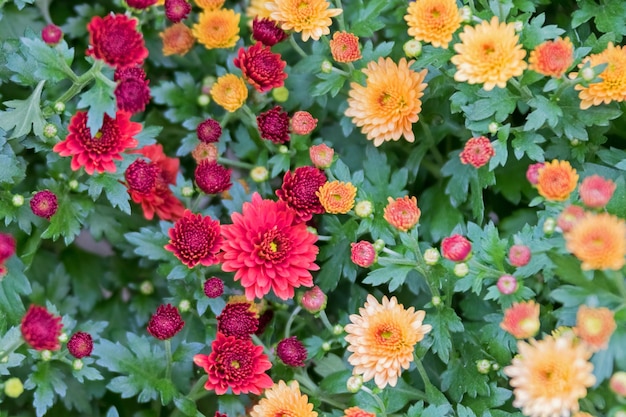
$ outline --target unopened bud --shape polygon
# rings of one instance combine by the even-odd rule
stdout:
[[[620,371],[615,373],[614,373],[610,379],[609,384],[610,388],[614,393],[626,398],[626,372]]]
[[[146,280],[142,282],[140,286],[140,292],[145,295],[149,295],[153,293],[154,291],[154,287],[151,281]]]
[[[337,335],[341,335],[344,331],[344,327],[342,325],[336,324],[333,328],[333,334],[339,336]]]
[[[327,352],[331,350],[331,343],[327,342],[324,342],[321,347],[323,351]]]
[[[570,140],[570,144],[575,147],[576,145],[577,147],[580,143],[580,140],[576,138],[574,138]]]
[[[321,65],[321,71],[324,73],[328,73],[332,72],[333,65],[332,64],[329,60],[324,60]]]
[[[194,192],[194,188],[189,186],[183,186],[181,190],[181,194],[185,197],[189,197],[193,196]]]
[[[464,262],[459,263],[455,264],[454,269],[454,275],[460,278],[464,277],[469,273],[469,269],[468,265]]]
[[[492,370],[497,371],[500,369],[500,365],[497,363],[494,362],[491,364]]]
[[[551,235],[554,231],[556,226],[556,222],[554,218],[550,217],[544,221],[543,227],[543,231],[545,235]]]
[[[7,397],[12,398],[18,398],[24,391],[23,384],[20,379],[16,377],[13,377],[6,380],[4,384],[4,392]]]
[[[491,365],[490,361],[486,359],[481,359],[483,360],[477,360],[476,363],[476,367],[477,371],[481,374],[487,374],[489,373],[491,369]]]
[[[58,114],[60,114],[64,112],[66,108],[66,105],[62,102],[56,102],[53,107],[54,111]]]
[[[54,124],[50,123],[46,123],[48,124],[44,125],[43,132],[44,137],[48,138],[49,139],[56,137],[58,131],[57,127]]]
[[[382,251],[385,247],[385,243],[384,240],[380,239],[377,239],[373,244],[373,245],[377,252],[378,252]]]
[[[78,188],[79,184],[77,180],[73,179],[68,182],[68,185],[71,190],[76,190]]]
[[[422,46],[421,42],[415,39],[414,39],[407,41],[403,46],[403,50],[406,56],[410,58],[414,58],[419,56],[422,52]]]
[[[464,6],[460,9],[460,13],[461,19],[463,23],[467,23],[471,22],[473,15],[471,8],[468,6]]]
[[[75,371],[79,371],[83,368],[84,364],[84,362],[80,359],[74,359],[72,363],[72,367]]]
[[[206,76],[205,76],[202,81],[202,86],[210,89],[214,84],[217,80],[218,79],[214,76],[210,75]]]
[[[282,86],[281,87],[275,88],[272,91],[272,96],[274,100],[281,103],[287,101],[289,97],[289,91],[286,87]]]
[[[24,203],[24,197],[21,195],[17,194],[12,196],[12,202],[13,206],[17,207],[21,207]]]
[[[44,361],[50,361],[52,357],[52,352],[48,350],[43,350],[40,352],[41,358]]]
[[[59,342],[64,343],[65,343],[69,340],[69,336],[64,332],[62,332],[59,336],[58,338]]]
[[[498,132],[499,126],[500,125],[496,122],[491,122],[488,126],[488,131],[493,135],[494,135]]]
[[[591,81],[596,77],[595,72],[592,67],[587,67],[583,69],[582,70],[580,74],[583,80],[587,81]]]
[[[269,177],[269,172],[266,167],[260,166],[255,166],[250,172],[250,176],[254,182],[260,183],[266,181]]]
[[[423,254],[424,260],[426,264],[432,266],[437,264],[440,258],[440,256],[439,251],[435,248],[429,248],[425,250]]]
[[[441,305],[442,301],[440,297],[438,296],[433,296],[431,300],[432,305],[436,307],[440,305]]]
[[[289,149],[288,147],[284,145],[280,145],[278,148],[278,152],[282,154],[287,154],[289,153]]]
[[[206,94],[200,94],[197,98],[197,104],[200,106],[204,107],[209,105],[211,100],[210,101],[210,96]]]
[[[190,310],[191,304],[189,300],[184,299],[182,300],[181,300],[178,306],[180,312],[186,312]]]
[[[504,295],[508,295],[512,294],[516,292],[518,288],[518,281],[514,276],[506,274],[508,275],[503,275],[498,279],[497,283],[497,287],[500,293]]]
[[[355,213],[358,217],[362,218],[366,218],[370,216],[373,212],[373,205],[371,201],[367,200],[362,200],[357,203],[354,208]]]
[[[315,286],[309,290],[305,291],[299,298],[300,305],[304,309],[310,313],[315,314],[326,308],[327,296],[318,286]]]
[[[523,29],[523,22],[519,21],[515,21],[514,23],[513,21],[514,28],[516,32],[521,32]]]
[[[346,383],[347,390],[351,393],[355,393],[359,391],[361,388],[363,384],[363,377],[360,375],[354,375],[350,377],[349,377]]]

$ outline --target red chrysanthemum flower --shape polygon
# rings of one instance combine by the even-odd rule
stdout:
[[[165,0],[164,6],[165,10],[165,14],[168,19],[174,23],[178,23],[187,17],[191,11],[192,8],[190,3],[185,0]]]
[[[217,194],[228,190],[232,187],[231,176],[231,170],[219,164],[215,161],[211,161],[207,159],[203,159],[198,164],[194,173],[196,185],[206,194]]]
[[[318,120],[312,116],[309,112],[305,111],[298,111],[294,113],[291,119],[291,127],[294,133],[301,135],[306,135],[312,132],[316,128]]]
[[[72,156],[71,168],[75,171],[84,166],[86,172],[91,175],[95,172],[116,172],[115,160],[122,160],[121,153],[130,148],[134,148],[139,143],[132,137],[142,130],[142,124],[130,121],[131,113],[117,111],[115,120],[105,113],[102,127],[93,137],[87,125],[87,112],[79,111],[70,119],[69,133],[66,139],[56,144],[52,150],[63,156]]]
[[[271,321],[274,316],[274,314],[273,310],[269,309],[268,309],[259,316],[259,323],[257,331],[255,333],[256,336],[263,334],[263,333]]]
[[[33,213],[34,214],[39,217],[45,218],[49,220],[57,212],[58,206],[58,200],[56,195],[52,191],[48,190],[43,190],[38,192],[31,198],[30,202],[30,206]]]
[[[606,179],[598,175],[591,175],[583,180],[579,187],[579,195],[584,205],[590,208],[602,208],[606,206],[613,195],[617,185],[610,179]]]
[[[52,46],[58,44],[61,40],[63,36],[62,30],[57,26],[51,23],[42,28],[41,35],[43,41],[47,44]]]
[[[444,238],[441,243],[441,248],[442,254],[445,258],[455,262],[461,262],[467,260],[471,256],[472,246],[471,242],[463,236],[455,233],[454,235]]]
[[[224,292],[224,281],[217,277],[211,277],[204,282],[203,286],[203,290],[206,296],[210,298],[216,298],[221,296]]]
[[[296,211],[297,221],[301,222],[305,222],[311,219],[314,214],[319,214],[324,213],[324,208],[321,204],[319,198],[316,193],[321,186],[326,183],[327,179],[325,174],[320,170],[316,168],[308,166],[304,166],[295,169],[293,172],[287,171],[284,176],[281,189],[276,190],[276,195],[282,200],[286,202],[289,207]]]
[[[103,18],[99,16],[94,16],[87,26],[90,36],[89,47],[86,52],[86,55],[99,59],[114,67],[123,67],[141,65],[148,55],[148,50],[145,46],[145,42],[141,33],[137,31],[137,20],[122,14],[109,14]]]
[[[376,260],[377,253],[372,243],[365,241],[360,241],[356,243],[351,243],[351,259],[353,263],[362,267],[367,268],[371,266]]]
[[[26,313],[23,317],[21,323],[21,332],[24,340],[33,348],[37,350],[49,350],[54,351],[60,349],[60,343],[58,339],[62,330],[61,317],[53,315],[44,307],[35,305],[31,305]]]
[[[93,341],[92,337],[89,333],[78,331],[72,335],[67,344],[68,352],[76,358],[80,359],[84,357],[90,356],[93,350]]]
[[[16,243],[14,238],[12,235],[4,233],[0,233],[0,264],[2,264],[8,259],[15,254],[16,248]]]
[[[268,18],[263,18],[259,19],[258,16],[253,19],[252,26],[252,35],[253,39],[261,43],[270,47],[281,42],[287,38],[286,32],[281,28],[280,28],[276,22]]]
[[[459,154],[460,159],[463,164],[469,164],[477,168],[484,166],[495,154],[494,149],[489,139],[483,136],[480,137],[472,138],[467,141],[462,152]]]
[[[145,219],[151,220],[155,213],[161,220],[176,220],[182,217],[185,208],[181,201],[177,199],[169,188],[169,184],[175,184],[180,161],[176,158],[170,158],[165,155],[160,144],[156,144],[141,148],[138,152],[149,158],[150,162],[140,159],[133,162],[127,169],[125,173],[126,184],[131,197],[135,203],[141,204]]]
[[[271,363],[263,352],[263,347],[254,345],[250,339],[238,339],[234,337],[218,333],[212,344],[212,351],[210,355],[198,354],[194,356],[193,360],[195,364],[204,368],[208,375],[208,379],[204,386],[206,390],[214,390],[217,395],[225,394],[230,387],[235,395],[250,393],[260,395],[263,390],[273,385],[271,378],[264,372],[271,368]]]
[[[281,59],[281,55],[272,52],[270,47],[258,42],[247,48],[240,48],[237,56],[234,60],[235,66],[241,69],[243,78],[258,91],[262,93],[266,92],[274,88],[283,86],[288,74],[284,70],[287,63]]]
[[[200,141],[204,143],[213,143],[218,141],[222,133],[222,129],[220,123],[213,119],[209,118],[198,124],[196,130],[197,136]]]
[[[295,288],[302,286],[309,287],[313,286],[311,271],[320,269],[314,262],[319,249],[314,245],[317,237],[307,231],[306,223],[296,223],[296,214],[282,201],[264,200],[258,193],[254,193],[250,203],[244,203],[242,213],[232,213],[232,224],[222,226],[222,233],[225,239],[222,268],[224,272],[235,272],[234,280],[240,280],[248,299],[261,298],[272,290],[282,300],[293,298]]]
[[[116,71],[114,78],[118,83],[114,91],[118,109],[132,114],[144,111],[151,98],[149,84],[149,80],[145,80],[145,72],[140,67],[121,68]]]
[[[145,9],[157,3],[159,1],[157,0],[126,0],[126,4],[127,3],[129,7],[137,9]]]
[[[277,144],[281,144],[289,141],[290,139],[289,132],[290,126],[290,120],[287,112],[284,112],[280,106],[275,106],[274,108],[262,113],[257,116],[257,123],[260,134],[263,139],[269,140]]]
[[[177,334],[185,326],[177,307],[168,304],[159,306],[156,311],[151,317],[146,330],[154,337],[161,340],[166,340],[171,338]]]
[[[258,330],[259,322],[256,312],[251,309],[251,303],[242,302],[227,303],[219,316],[217,316],[218,326],[218,331],[227,336],[233,336],[240,339],[247,339]]]
[[[302,342],[298,340],[296,336],[293,336],[282,340],[277,344],[276,353],[282,362],[291,367],[301,367],[306,366],[304,362],[307,358],[307,351]]]
[[[173,227],[169,229],[168,234],[170,238],[169,242],[164,248],[173,253],[182,263],[191,268],[199,264],[206,266],[212,265],[218,263],[217,254],[219,251],[223,240],[220,234],[220,223],[208,216],[203,216],[200,214],[194,214],[189,210],[185,210],[183,217],[176,221]]]

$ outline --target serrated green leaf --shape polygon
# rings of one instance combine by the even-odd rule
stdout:
[[[204,417],[204,415],[198,411],[197,406],[195,402],[185,397],[178,397],[174,399],[174,403],[177,409],[181,411],[185,416],[192,417]]]
[[[321,73],[317,74],[317,78],[321,79],[321,82],[315,82],[312,89],[311,94],[313,97],[322,96],[330,93],[331,97],[335,97],[344,85],[346,78],[343,74],[334,71],[329,73]]]
[[[131,232],[124,235],[127,241],[135,246],[134,253],[139,256],[146,257],[152,260],[171,260],[173,255],[163,247],[168,243],[168,238],[160,231],[153,228],[143,227],[137,232]]]
[[[93,204],[91,200],[79,195],[65,195],[60,197],[58,203],[58,211],[51,217],[49,226],[44,231],[41,235],[42,240],[50,238],[55,241],[62,236],[66,245],[69,245],[79,233],[82,225]]]
[[[112,118],[116,118],[116,101],[114,93],[114,85],[113,81],[107,82],[104,79],[104,75],[97,77],[91,88],[81,94],[77,107],[83,109],[88,108],[87,117],[87,126],[90,130],[92,136],[95,136],[103,124],[105,114]]]
[[[448,363],[452,346],[452,337],[451,333],[456,332],[462,332],[464,329],[463,323],[454,310],[448,307],[444,307],[425,317],[425,322],[433,326],[432,335],[434,342],[432,348],[434,351],[444,363]]]
[[[59,369],[53,367],[51,362],[45,362],[41,361],[36,364],[34,370],[24,384],[25,388],[31,390],[35,388],[33,405],[35,406],[37,417],[42,417],[54,403],[54,399],[56,395],[62,396],[66,395],[67,387],[63,379],[63,375]]]
[[[545,138],[537,133],[533,132],[515,132],[515,138],[511,143],[515,155],[518,160],[522,158],[525,154],[527,156],[532,160],[542,162],[544,161],[544,151],[538,144],[545,143]]]
[[[616,39],[621,41],[621,35],[626,35],[626,27],[624,24],[624,18],[626,15],[626,4],[618,1],[604,1],[599,4],[589,0],[579,1],[579,8],[572,15],[572,27],[575,28],[594,17],[594,22],[598,30],[603,33],[613,33],[620,36]]]
[[[105,194],[112,206],[118,208],[126,214],[131,214],[130,202],[129,204],[130,197],[126,187],[123,183],[120,182],[120,175],[104,173],[101,174],[93,175],[88,179],[87,184],[89,187],[88,192],[91,198],[95,201],[100,195],[103,189]]]
[[[36,136],[43,136],[43,129],[45,122],[40,106],[41,94],[46,80],[43,80],[38,83],[32,94],[26,100],[10,100],[3,103],[8,110],[0,112],[0,128],[7,132],[12,131],[8,138],[9,139],[20,137],[29,134],[32,129]]]
[[[189,97],[195,97],[198,93],[198,89],[195,81],[189,73],[183,72],[176,72],[174,75],[175,82],[169,81],[165,81],[158,85],[151,88],[151,93],[155,103],[167,105],[168,109],[164,113],[165,117],[170,121],[174,123],[179,123],[189,118],[197,116],[197,107],[196,100],[190,100]]]
[[[460,402],[464,395],[467,394],[474,399],[477,395],[484,396],[489,395],[488,376],[481,374],[477,371],[476,364],[457,358],[449,362],[446,370],[442,374],[442,383],[441,387],[443,391],[447,392],[455,402]]]
[[[76,77],[70,67],[74,57],[74,50],[69,48],[67,42],[63,40],[53,47],[46,44],[42,39],[36,38],[29,38],[23,37],[20,42],[25,46],[21,49],[25,52],[26,59],[31,65],[35,64],[35,69],[34,74],[40,80],[47,80],[51,82],[57,82],[70,77]]]

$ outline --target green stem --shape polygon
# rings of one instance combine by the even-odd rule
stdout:
[[[614,282],[620,294],[625,301],[626,301],[626,287],[624,283],[624,277],[617,271],[613,271],[615,272],[610,273],[610,276]]]
[[[334,327],[330,322],[324,310],[322,310],[318,313],[320,318],[327,329],[332,333],[333,333],[334,329]]]
[[[58,102],[65,103],[78,94],[83,90],[83,88],[93,81],[97,76],[100,72],[104,65],[104,62],[100,60],[95,60],[91,68],[86,72],[75,80],[72,86],[62,95],[54,102]]]
[[[512,77],[509,81],[511,85],[512,85],[518,90],[521,95],[523,99],[527,100],[533,98],[533,94],[527,86],[522,86],[517,79],[513,78]]]
[[[340,0],[335,0],[335,4],[336,8],[341,9],[342,11],[336,18],[340,31],[346,31],[346,27],[343,16],[343,10],[342,1]]]
[[[165,379],[169,380],[171,377],[172,366],[173,360],[172,354],[171,343],[170,339],[165,339],[164,342],[166,357],[166,364]]]
[[[442,177],[440,166],[432,162],[427,159],[422,159],[420,162],[420,166],[422,166],[432,175],[437,179],[441,179]]]
[[[504,271],[497,270],[493,268],[483,265],[477,261],[473,258],[471,258],[468,263],[470,267],[475,267],[483,271],[491,274],[498,278],[502,275],[506,274],[506,272]]]
[[[252,170],[255,166],[251,164],[226,158],[222,157],[218,157],[217,162],[223,165],[231,166],[245,169]]]
[[[0,363],[11,354],[16,350],[24,343],[24,339],[20,336],[14,343],[6,347],[3,347],[3,350],[0,351]]]
[[[414,361],[416,365],[419,374],[423,381],[425,385],[425,387],[432,386],[433,386],[422,363],[420,357],[419,359],[415,353],[414,354]]]
[[[294,49],[300,56],[304,58],[308,57],[308,55],[297,43],[297,42],[294,37],[294,36],[293,32],[290,37],[289,35],[289,42]]]
[[[381,412],[376,414],[384,417],[387,415],[386,412],[386,408],[383,402],[377,394],[376,394],[370,389],[366,386],[364,384],[361,388],[361,390],[367,393],[374,399],[378,406]]]
[[[299,382],[302,393],[303,392],[311,397],[313,397],[334,407],[342,410],[346,408],[346,405],[342,403],[336,401],[323,395],[320,390],[317,386],[310,378],[303,369],[294,374],[294,379]]]
[[[321,235],[317,235],[318,240],[321,241],[330,241],[332,238],[332,236]]]
[[[36,4],[40,11],[45,21],[49,24],[53,23],[49,11],[49,7],[50,1],[48,0],[36,0]]]
[[[187,396],[190,400],[194,401],[200,398],[206,394],[206,390],[203,391],[204,385],[208,379],[208,375],[203,375],[202,377],[198,379],[194,385],[192,387],[188,395]],[[199,393],[204,395],[198,395]]]
[[[570,87],[576,84],[582,80],[582,78],[578,77],[577,77],[573,79],[568,79],[567,77],[563,76],[564,80],[551,97],[550,99],[553,101],[558,101],[560,97],[560,95],[564,92],[566,88]]]
[[[350,77],[350,75],[349,73],[338,68],[334,66],[332,66],[331,71],[339,74],[346,77]]]
[[[295,318],[302,309],[302,307],[301,306],[297,306],[293,311],[290,316],[285,326],[284,338],[285,337],[286,338],[290,337],[290,335],[291,327]]]
[[[401,254],[386,247],[383,247],[382,252],[391,255],[395,257],[399,257],[403,258],[405,257]]]
[[[401,265],[412,266],[416,267],[417,266],[415,261],[408,259],[404,258],[388,257],[379,257],[378,259],[378,263],[381,264],[388,263],[396,265]]]
[[[253,127],[257,128],[258,126],[257,122],[256,117],[252,111],[247,104],[243,104],[241,108],[241,109],[244,113],[250,120]]]

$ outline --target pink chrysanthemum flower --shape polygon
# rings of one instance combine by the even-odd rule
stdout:
[[[518,244],[513,246],[509,249],[508,256],[509,264],[516,267],[522,267],[528,264],[531,258],[531,249],[525,245]]]
[[[460,159],[463,164],[469,164],[477,168],[484,166],[495,154],[494,149],[489,139],[483,136],[469,139],[465,144],[464,149],[459,155]]]
[[[188,1],[184,0],[165,0],[164,6],[165,10],[165,14],[168,19],[174,23],[177,23],[187,18],[192,9],[191,5]]]
[[[63,37],[63,33],[61,29],[57,26],[51,23],[42,28],[41,35],[43,41],[47,44],[53,46],[59,43]]]
[[[576,223],[585,217],[586,213],[583,207],[576,205],[570,205],[565,207],[558,217],[557,220],[557,224],[561,229],[563,233],[568,233],[573,228]]]
[[[225,394],[230,387],[235,395],[250,393],[260,395],[264,389],[271,387],[273,383],[271,379],[265,372],[271,368],[271,363],[263,352],[263,347],[254,345],[250,339],[239,339],[232,336],[227,336],[218,332],[216,338],[211,345],[212,351],[210,355],[198,354],[194,356],[193,360],[195,364],[204,368],[208,375],[208,379],[204,386],[205,390],[214,390],[217,395]]]
[[[265,46],[260,42],[258,42],[247,48],[240,48],[237,56],[234,60],[235,66],[241,69],[243,78],[258,91],[262,93],[266,92],[274,88],[283,86],[288,74],[284,70],[287,63],[281,59],[281,55],[276,53],[272,52],[269,46]]]
[[[227,272],[235,272],[234,279],[242,284],[248,299],[261,298],[272,290],[282,300],[293,298],[295,288],[302,286],[309,287],[313,286],[311,271],[320,269],[314,262],[319,249],[315,246],[316,236],[308,232],[305,223],[296,223],[296,214],[282,201],[265,200],[257,193],[253,193],[252,203],[244,203],[242,213],[232,213],[232,224],[221,226],[225,242],[223,246],[222,269]]]
[[[89,47],[86,52],[86,55],[99,59],[114,67],[123,67],[141,65],[148,55],[148,50],[145,46],[145,42],[141,33],[137,31],[137,20],[122,14],[110,14],[104,17],[94,16],[87,26],[90,36]]]
[[[276,195],[296,212],[297,221],[305,222],[311,219],[314,214],[319,214],[324,213],[324,208],[321,204],[316,192],[327,180],[326,175],[320,170],[316,168],[308,166],[304,166],[295,169],[293,172],[287,171],[284,176],[282,185],[280,189],[276,190]]]
[[[195,182],[202,191],[207,194],[217,194],[228,190],[232,187],[231,176],[231,170],[219,164],[215,161],[211,161],[207,159],[203,159],[198,164],[194,172]]]
[[[539,313],[540,315],[540,306],[531,300],[526,302],[515,303],[509,308],[505,310],[504,317],[500,325],[501,328],[518,339],[524,339],[532,337],[536,335],[540,328]]]
[[[526,176],[527,180],[532,184],[530,185],[536,186],[538,183],[539,174],[539,170],[543,168],[545,164],[545,163],[541,162],[540,163],[536,163],[529,165],[526,172]]]
[[[220,234],[220,223],[208,216],[203,216],[200,214],[194,214],[189,210],[185,210],[183,217],[176,222],[173,227],[169,229],[169,242],[164,248],[173,253],[182,263],[191,268],[199,264],[206,266],[212,265],[218,263],[217,253],[218,253],[222,244],[222,238]]]
[[[372,243],[365,241],[360,241],[356,243],[351,243],[351,258],[352,262],[359,266],[366,268],[370,267],[376,260],[377,253]]]
[[[263,44],[271,47],[278,43],[279,43],[286,39],[288,35],[283,31],[276,22],[268,18],[259,18],[258,16],[253,18],[252,27],[252,35],[253,39]]]
[[[102,126],[95,136],[92,136],[90,130],[87,126],[87,113],[79,110],[71,119],[68,127],[69,133],[66,139],[56,144],[52,149],[61,156],[72,156],[71,169],[75,171],[83,167],[88,174],[117,171],[114,160],[122,160],[121,153],[128,149],[133,148],[139,143],[133,136],[141,131],[142,127],[140,123],[130,121],[130,113],[118,111],[114,120],[105,113]]]
[[[58,200],[56,195],[52,191],[48,190],[43,190],[38,192],[31,198],[30,202],[30,206],[32,211],[36,216],[44,218],[49,220],[57,212],[58,206]]]
[[[16,248],[16,243],[14,238],[12,235],[5,233],[0,233],[0,264],[2,264],[8,259],[15,254]]]
[[[257,116],[257,123],[260,135],[264,139],[269,140],[277,144],[282,144],[290,140],[289,129],[290,131],[290,121],[288,113],[283,111],[280,106],[275,106],[274,108],[262,113]]]
[[[329,168],[332,164],[334,156],[334,149],[322,143],[318,145],[313,145],[309,148],[309,152],[310,158],[314,166],[320,169],[324,169]]]
[[[257,313],[253,311],[250,303],[244,302],[229,302],[217,317],[218,325],[218,331],[227,336],[233,336],[239,339],[247,339],[258,330],[259,324],[259,319]]]
[[[62,330],[61,317],[53,315],[44,307],[35,305],[31,305],[21,321],[21,333],[26,343],[36,350],[49,350],[54,351],[60,349],[59,337]]]
[[[445,258],[455,262],[461,262],[467,260],[471,255],[472,247],[472,243],[463,236],[458,234],[453,235],[442,240],[441,247],[442,254]]]
[[[89,333],[78,331],[71,336],[67,343],[67,347],[70,354],[76,358],[80,359],[84,357],[90,356],[93,350],[93,341],[92,337]]]
[[[292,131],[299,135],[306,135],[312,132],[316,128],[318,120],[312,116],[309,112],[305,111],[298,111],[293,114],[290,122]]]
[[[591,175],[583,180],[579,187],[579,195],[584,205],[590,208],[602,208],[606,206],[613,195],[616,188],[616,184],[612,180],[604,178],[598,175]]]

